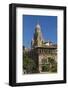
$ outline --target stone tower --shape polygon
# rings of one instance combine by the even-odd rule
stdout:
[[[42,46],[42,37],[41,28],[39,24],[37,24],[35,28],[34,36],[32,40],[32,47],[38,47]]]

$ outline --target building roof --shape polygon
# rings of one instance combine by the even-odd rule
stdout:
[[[54,45],[48,45],[37,47],[34,48],[40,48],[51,49],[57,49],[57,45],[56,44]]]

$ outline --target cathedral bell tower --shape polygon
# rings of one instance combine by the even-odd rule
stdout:
[[[32,40],[32,47],[41,47],[42,45],[42,37],[41,28],[39,24],[37,24],[35,28],[34,36]]]

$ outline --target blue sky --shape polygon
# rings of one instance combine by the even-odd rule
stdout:
[[[57,43],[57,16],[43,16],[29,15],[24,15],[22,16],[23,20],[22,19],[23,23],[23,28],[22,26],[23,30],[23,40],[24,46],[28,48],[31,47],[31,41],[33,37],[33,35],[35,31],[35,27],[37,23],[39,23],[41,27],[41,29],[42,35],[45,41],[49,40],[53,42],[53,43]]]

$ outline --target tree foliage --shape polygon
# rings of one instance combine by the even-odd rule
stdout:
[[[50,69],[51,72],[57,72],[57,62],[52,58],[48,58],[48,60],[51,66]]]
[[[36,68],[36,64],[35,64],[34,60],[33,60],[29,57],[28,53],[24,53],[23,56],[23,69],[26,70],[26,73],[34,73]]]
[[[42,67],[42,71],[47,72],[57,72],[57,63],[54,59],[49,57],[48,60],[48,62],[44,63]],[[45,59],[45,61],[46,61],[46,60]]]

